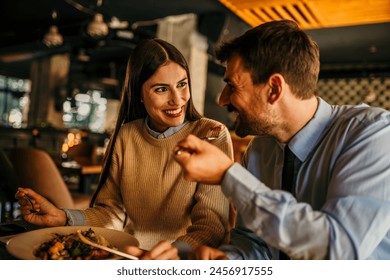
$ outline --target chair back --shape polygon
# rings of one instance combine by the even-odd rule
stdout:
[[[17,175],[19,184],[22,187],[27,187],[32,189],[49,200],[57,207],[70,208],[74,208],[74,202],[70,192],[62,177],[62,176],[54,161],[46,151],[32,148],[15,148],[10,151],[9,158]]]

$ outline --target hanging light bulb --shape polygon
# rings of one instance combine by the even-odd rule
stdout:
[[[61,34],[59,33],[58,28],[57,26],[53,24],[53,25],[50,26],[48,33],[46,33],[42,41],[47,47],[53,47],[58,46],[63,44],[63,38]],[[57,12],[55,10],[52,12],[52,16],[53,22],[54,22],[57,17]]]
[[[96,38],[103,37],[107,35],[109,31],[108,25],[103,21],[103,15],[100,13],[96,13],[94,16],[94,17],[93,21],[90,22],[87,29],[87,32],[91,37]]]
[[[49,31],[50,32],[46,33],[43,39],[43,43],[48,47],[53,47],[58,46],[63,44],[63,39],[62,35],[58,32],[58,28],[56,25],[52,25],[51,27],[50,25]]]

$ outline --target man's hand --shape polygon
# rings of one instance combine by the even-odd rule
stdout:
[[[128,246],[125,250],[127,253],[137,257],[141,260],[178,260],[180,259],[178,255],[178,249],[175,247],[169,242],[164,240],[165,241],[161,241],[156,245],[149,251],[143,250],[137,247],[133,246]]]
[[[194,252],[193,251],[189,257],[189,259],[202,260],[228,260],[227,256],[221,251],[217,249],[206,246],[199,246]]]
[[[222,151],[217,147],[193,135],[189,135],[183,140],[179,142],[173,151],[175,160],[182,166],[184,173],[184,179],[191,181],[195,181],[208,184],[220,184],[226,171],[235,163]]]

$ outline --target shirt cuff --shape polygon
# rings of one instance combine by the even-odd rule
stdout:
[[[172,245],[177,248],[179,252],[178,253],[181,260],[187,260],[189,255],[192,251],[192,247],[186,242],[182,240],[178,240],[174,242],[173,241]]]
[[[83,211],[82,210],[72,209],[68,209],[62,208],[65,212],[66,213],[67,221],[66,225],[69,226],[82,226],[86,225],[86,218]]]
[[[223,193],[228,197],[233,199],[235,206],[239,209],[241,207],[245,207],[246,203],[252,199],[254,193],[258,193],[264,190],[266,192],[267,188],[262,189],[262,184],[258,184],[260,183],[258,179],[239,163],[234,163],[226,172],[221,184]]]

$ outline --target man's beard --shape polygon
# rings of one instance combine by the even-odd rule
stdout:
[[[268,116],[264,119],[261,120],[248,117],[246,114],[242,114],[240,113],[237,118],[238,118],[236,124],[235,131],[237,136],[241,137],[245,137],[249,135],[261,136],[266,135],[270,135],[272,125],[270,121],[270,116]]]

